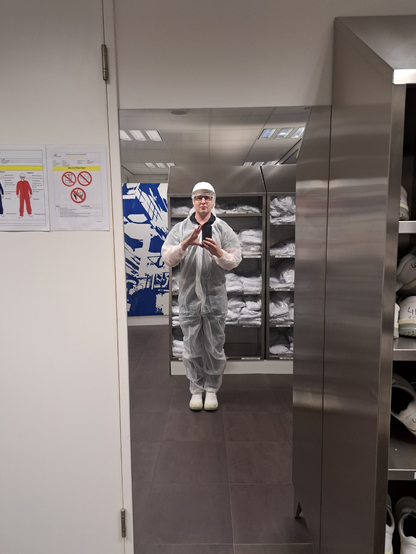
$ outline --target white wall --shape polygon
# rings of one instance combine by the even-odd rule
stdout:
[[[0,233],[1,270],[0,289],[0,342],[1,346],[0,433],[0,553],[5,554],[115,554],[123,551],[119,514],[122,503],[116,305],[113,231],[99,232]],[[101,75],[101,45],[103,37],[102,0],[35,0],[3,0],[0,45],[2,64],[0,96],[1,121],[0,144],[107,144],[106,88]]]
[[[415,0],[161,0],[115,0],[120,93],[120,105],[121,109],[134,108],[291,106],[331,104],[331,97],[333,19],[338,16],[416,14]]]

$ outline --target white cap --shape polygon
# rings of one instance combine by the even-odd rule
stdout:
[[[23,174],[22,172],[20,175],[21,179],[23,177],[24,179],[25,175],[24,172]]]
[[[209,195],[215,198],[216,194],[215,195],[215,190],[211,184],[207,182],[198,182],[194,187],[192,191],[192,198],[200,194],[204,194]]]

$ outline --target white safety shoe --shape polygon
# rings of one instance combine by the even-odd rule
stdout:
[[[398,317],[399,334],[403,336],[416,337],[416,296],[408,296],[399,302],[400,312],[399,319]]]
[[[416,436],[416,392],[410,383],[398,374],[393,373],[392,386],[392,401],[391,414],[405,425],[412,434]]]
[[[407,193],[403,186],[401,186],[400,201],[400,205],[399,220],[402,221],[408,221],[409,219],[409,211],[407,197]]]
[[[385,544],[385,554],[393,554],[392,543],[393,535],[395,527],[394,517],[393,516],[391,499],[389,495],[387,495],[387,514],[386,521]]]
[[[400,338],[399,337],[399,326],[398,322],[400,310],[400,306],[396,303],[395,304],[395,309],[394,328],[394,339]]]
[[[400,294],[408,296],[412,294],[416,293],[416,257],[413,253],[409,253],[401,259],[397,268],[396,274],[396,278],[397,284],[396,290],[400,289]]]
[[[206,392],[204,407],[205,410],[210,411],[215,411],[218,407],[218,403],[217,396],[215,392]]]
[[[399,532],[401,545],[400,554],[416,554],[416,499],[409,497],[402,497],[396,504],[395,513],[397,525]]]
[[[203,409],[203,406],[202,393],[193,393],[191,399],[189,403],[189,407],[190,409],[195,411],[199,411]]]

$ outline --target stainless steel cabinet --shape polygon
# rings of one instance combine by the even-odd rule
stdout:
[[[414,161],[415,141],[408,135],[414,133],[413,88],[416,84],[416,16],[340,18],[335,21],[334,74],[330,132],[324,120],[310,133],[306,130],[302,164],[310,170],[309,180],[304,173],[298,187],[298,214],[302,212],[301,233],[297,233],[297,291],[301,290],[295,306],[294,413],[294,481],[296,496],[310,525],[315,551],[324,554],[378,554],[384,551],[387,487],[391,493],[415,492],[416,440],[390,424],[392,367],[399,372],[407,372],[416,358],[415,340],[402,338],[393,342],[393,329],[397,255],[414,243],[414,222],[398,224],[400,185],[404,184],[413,203]],[[325,157],[313,151],[312,136],[320,144],[329,143],[327,170],[329,185],[325,199]],[[317,270],[307,275],[300,268],[308,266]],[[316,256],[320,263],[314,263],[310,256]]]

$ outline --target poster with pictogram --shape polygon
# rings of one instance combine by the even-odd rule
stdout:
[[[48,176],[50,184],[50,217],[52,230],[109,230],[107,164],[105,145],[63,145],[47,147],[47,158]]]
[[[49,231],[48,196],[46,167],[45,146],[41,146],[0,145],[0,231]]]

